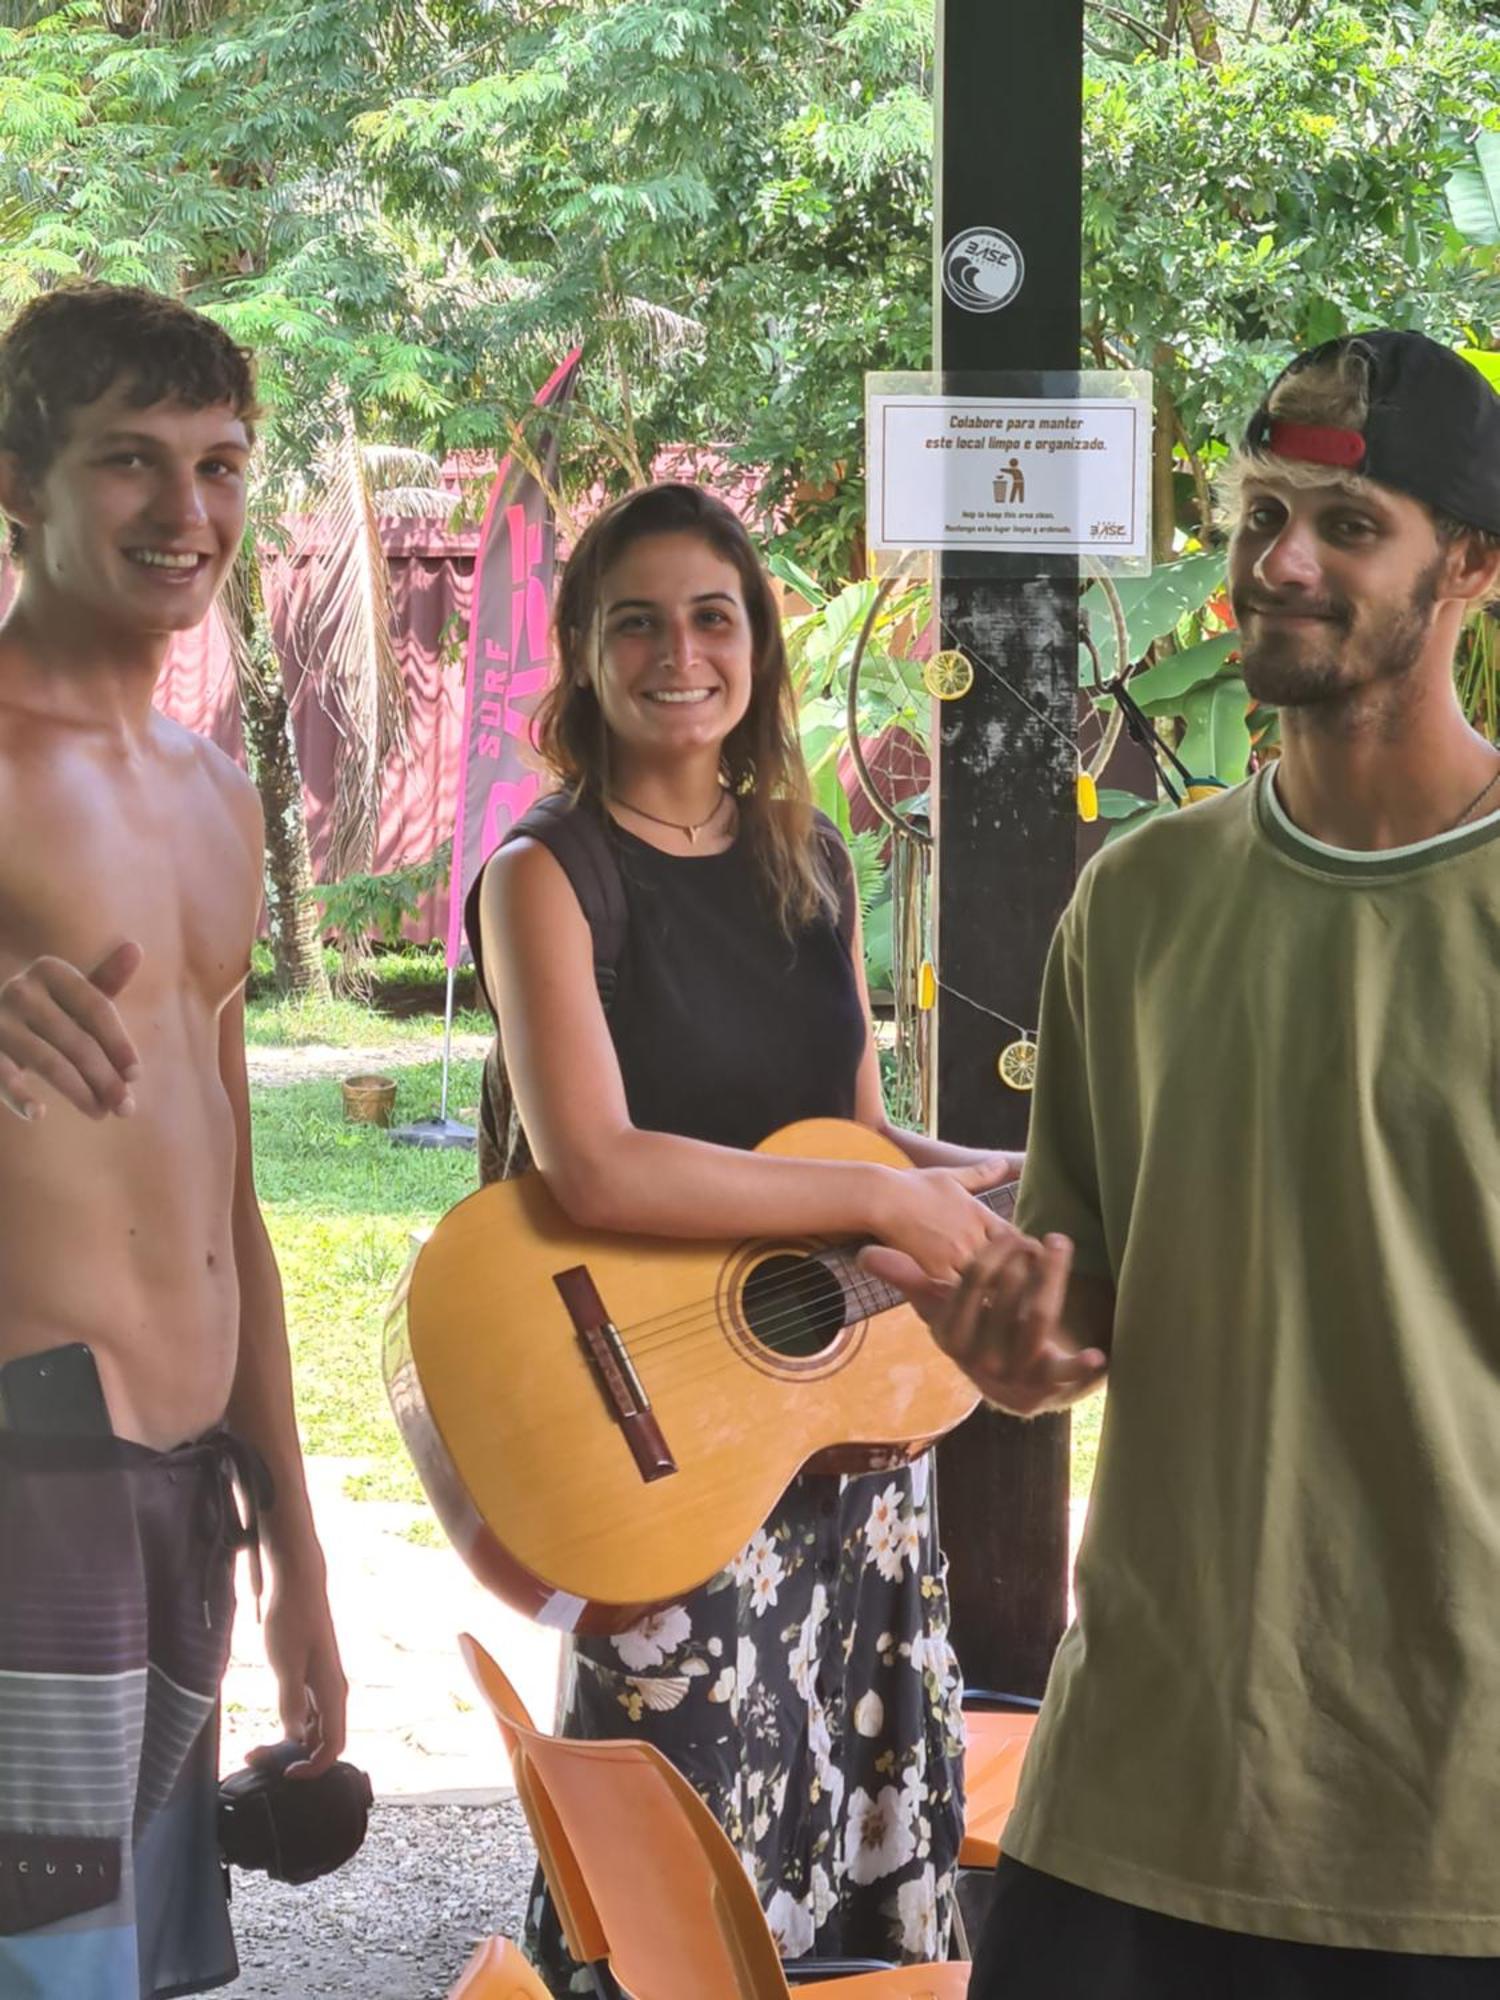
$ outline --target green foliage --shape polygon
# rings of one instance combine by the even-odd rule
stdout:
[[[359,430],[434,448],[502,446],[564,344],[585,342],[585,394],[569,427],[566,484],[636,476],[660,443],[714,439],[764,476],[764,500],[790,553],[818,574],[848,573],[862,515],[861,404],[864,371],[929,362],[933,9],[928,0],[547,0],[517,10],[485,0],[244,0],[143,8],[81,0],[56,10],[13,5],[0,32],[0,303],[78,271],[181,288],[263,351],[273,460],[305,466],[327,429],[330,393],[347,394]],[[1500,41],[1484,0],[1270,0],[1140,1],[1089,9],[1086,236],[1091,358],[1151,367],[1197,459],[1180,458],[1185,523],[1213,440],[1228,438],[1270,370],[1294,345],[1380,319],[1485,346],[1500,318],[1500,285],[1491,232],[1500,95]]]
[[[1294,33],[1225,41],[1221,64],[1173,58],[1091,64],[1086,85],[1089,165],[1085,218],[1095,351],[1155,369],[1193,441],[1231,437],[1273,367],[1290,351],[1372,322],[1420,327],[1441,339],[1492,329],[1500,315],[1498,274],[1455,229],[1443,190],[1470,163],[1479,129],[1500,126],[1500,39],[1473,8],[1331,5],[1318,8]]]
[[[883,857],[889,840],[883,832],[850,833],[849,803],[840,772],[840,759],[848,741],[850,679],[859,638],[875,607],[879,586],[872,578],[846,584],[830,592],[783,550],[772,554],[771,569],[811,607],[786,622],[787,647],[799,703],[803,749],[812,777],[815,803],[841,826],[854,856],[861,912],[867,980],[872,991],[889,992],[893,983],[892,900],[888,865]],[[911,657],[913,638],[931,619],[931,587],[919,580],[896,587],[874,613],[856,687],[856,718],[860,739],[869,742],[891,728],[905,729],[918,746],[927,740],[930,702],[922,687],[919,664]],[[926,800],[907,802],[906,811],[925,805]]]
[[[1182,618],[1198,611],[1224,584],[1224,561],[1221,553],[1210,551],[1191,553],[1171,563],[1158,565],[1147,578],[1114,578],[1113,587],[1123,610],[1129,643],[1129,665],[1142,660],[1156,641],[1172,632]],[[1113,626],[1100,583],[1093,582],[1082,599],[1108,674],[1113,671]],[[1093,678],[1091,661],[1085,668],[1085,685]]]
[[[418,917],[422,899],[445,883],[451,868],[451,841],[443,843],[427,861],[379,874],[355,874],[336,884],[320,885],[311,892],[321,909],[326,928],[343,946],[358,945],[374,940],[389,945],[396,944],[405,925]]]
[[[1448,182],[1445,190],[1455,226],[1469,242],[1477,245],[1500,246],[1500,129],[1481,131],[1474,144],[1474,165],[1458,168]]]

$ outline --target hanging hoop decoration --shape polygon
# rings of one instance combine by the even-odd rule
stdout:
[[[1129,635],[1122,602],[1111,578],[1104,570],[1092,566],[1091,582],[1098,585],[1109,613],[1114,641],[1116,671],[1113,676],[1106,674],[1099,649],[1086,623],[1081,626],[1080,639],[1092,662],[1095,685],[1088,692],[1095,697],[1109,693],[1111,687],[1129,678],[1131,668]],[[1080,769],[1079,798],[1080,817],[1091,823],[1097,816],[1097,786],[1115,751],[1125,720],[1120,702],[1116,701],[1093,752]],[[1093,814],[1086,812],[1083,781],[1087,777],[1092,787]]]
[[[860,738],[858,705],[860,670],[872,634],[893,588],[904,579],[901,570],[894,570],[880,582],[861,627],[850,662],[846,716],[846,739],[856,777],[865,796],[887,827],[900,838],[930,853],[935,845],[931,833],[894,809],[882,794],[872,778]]]
[[[1003,1048],[997,1062],[997,1072],[1002,1082],[1017,1092],[1028,1093],[1034,1089],[1037,1060],[1037,1046],[1034,1039],[1023,1038]]]
[[[971,691],[975,677],[973,664],[961,651],[950,649],[934,653],[924,665],[922,673],[923,686],[933,698],[945,702],[960,699]]]

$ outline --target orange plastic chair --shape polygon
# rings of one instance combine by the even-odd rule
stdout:
[[[958,1866],[967,1869],[993,1869],[999,1857],[1002,1832],[1015,1800],[1022,1764],[1038,1719],[1036,1712],[1013,1712],[965,1708],[966,1756],[966,1812]]]
[[[539,1734],[525,1702],[489,1653],[472,1635],[460,1634],[459,1647],[467,1667],[497,1723],[508,1754],[517,1791],[552,1896],[567,1949],[579,1964],[595,1965],[606,1961],[608,1944],[571,1845],[546,1794],[536,1782],[523,1750],[522,1734]]]
[[[550,2000],[546,1987],[519,1949],[507,1938],[493,1936],[477,1948],[450,1994],[448,2000]]]
[[[728,1838],[693,1789],[651,1745],[629,1740],[590,1742],[550,1736],[535,1729],[498,1666],[472,1636],[462,1636],[460,1649],[506,1740],[521,1796],[561,1915],[565,1899],[558,1890],[583,1888],[589,1913],[598,1924],[612,1976],[638,2000],[791,2000],[791,1990],[755,1892]],[[967,1963],[956,1961],[835,1977],[806,1986],[822,2000],[964,2000],[970,1969]],[[553,1873],[563,1846],[572,1872]]]

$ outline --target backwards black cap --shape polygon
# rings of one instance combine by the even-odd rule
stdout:
[[[1468,526],[1500,535],[1500,398],[1477,369],[1458,354],[1417,332],[1379,330],[1330,341],[1294,359],[1251,419],[1243,441],[1247,450],[1321,465],[1362,476],[1410,496]],[[1352,347],[1367,361],[1370,407],[1362,429],[1291,422],[1273,416],[1268,405],[1278,383],[1312,365],[1333,361]]]

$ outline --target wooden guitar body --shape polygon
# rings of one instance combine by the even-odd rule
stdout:
[[[870,1470],[903,1462],[961,1421],[979,1400],[971,1383],[937,1350],[920,1318],[834,1248],[815,1242],[680,1242],[576,1231],[535,1173],[477,1191],[444,1217],[401,1280],[385,1327],[385,1375],[398,1424],[442,1524],[477,1576],[512,1606],[563,1630],[611,1632],[702,1584],[736,1555],[800,1469]],[[808,1158],[909,1164],[891,1144],[858,1124],[818,1119],[777,1132],[759,1150]]]

